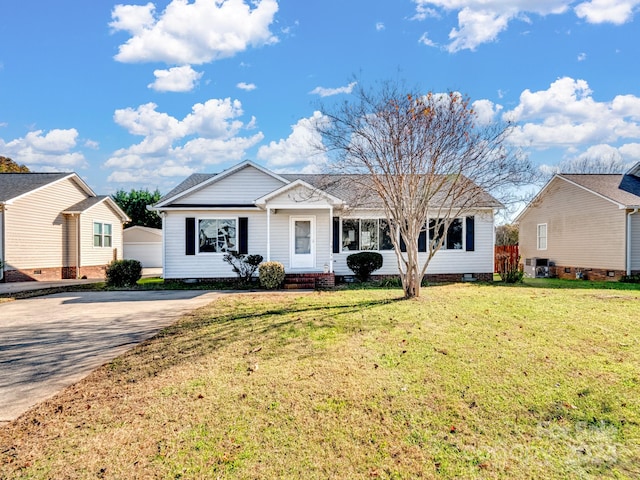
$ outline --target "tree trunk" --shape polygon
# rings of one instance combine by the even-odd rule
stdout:
[[[416,268],[411,268],[402,276],[402,280],[404,293],[404,298],[408,299],[412,298],[416,298],[420,296],[421,282],[421,278],[416,265]]]

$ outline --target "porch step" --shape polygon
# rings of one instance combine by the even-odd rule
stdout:
[[[335,278],[333,274],[315,273],[300,273],[296,274],[286,274],[283,288],[288,290],[295,289],[309,289],[313,290],[319,288],[333,287]]]

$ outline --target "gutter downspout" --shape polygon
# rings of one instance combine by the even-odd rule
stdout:
[[[631,216],[638,213],[639,209],[637,206],[633,211],[627,213],[627,223],[626,254],[626,275],[630,276],[632,271],[631,264],[632,258],[631,245],[632,237],[631,226],[632,228],[631,221]]]
[[[165,223],[166,215],[166,211],[160,211],[159,214],[161,218],[162,224],[162,278],[165,279],[166,277],[166,234],[165,235],[166,229]],[[124,239],[123,242],[124,244]]]

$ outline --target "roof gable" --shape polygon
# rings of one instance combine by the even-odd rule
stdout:
[[[208,203],[220,203],[215,201],[217,195],[211,193],[211,188],[227,180],[228,186],[233,182],[229,180],[235,176],[246,176],[253,175],[253,182],[259,182],[259,178],[265,178],[263,190],[254,195],[245,189],[238,189],[231,186],[234,194],[243,201],[227,202],[222,203],[248,203],[253,204],[256,198],[285,184],[289,183],[289,181],[265,168],[247,160],[218,174],[194,174],[189,177],[177,187],[158,201],[153,208],[157,208],[180,205],[181,206]],[[223,197],[230,198],[226,192]],[[256,185],[257,189],[262,185]],[[209,194],[203,191],[207,189]]]
[[[65,173],[0,173],[0,203],[10,203],[20,198],[47,187],[55,183],[66,180],[74,181],[88,196],[95,196],[95,194],[77,174],[70,172]]]
[[[317,188],[302,180],[298,179],[282,187],[263,196],[255,201],[256,205],[264,208],[268,204],[287,206],[288,209],[295,205],[306,208],[319,204],[335,206],[343,206],[345,202],[321,189]]]
[[[97,205],[104,203],[118,216],[119,216],[122,222],[128,222],[132,220],[127,215],[110,196],[97,196],[89,197],[69,207],[62,212],[65,214],[80,214],[84,213]]]

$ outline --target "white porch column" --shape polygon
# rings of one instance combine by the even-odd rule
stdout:
[[[271,248],[270,237],[271,239],[270,224],[271,208],[267,206],[267,259],[266,259],[268,263],[270,260]]]
[[[329,208],[329,224],[330,228],[329,229],[330,233],[329,240],[329,249],[330,253],[329,258],[329,273],[333,273],[334,266],[333,249],[333,240],[334,236],[333,227],[333,208],[331,205]]]

